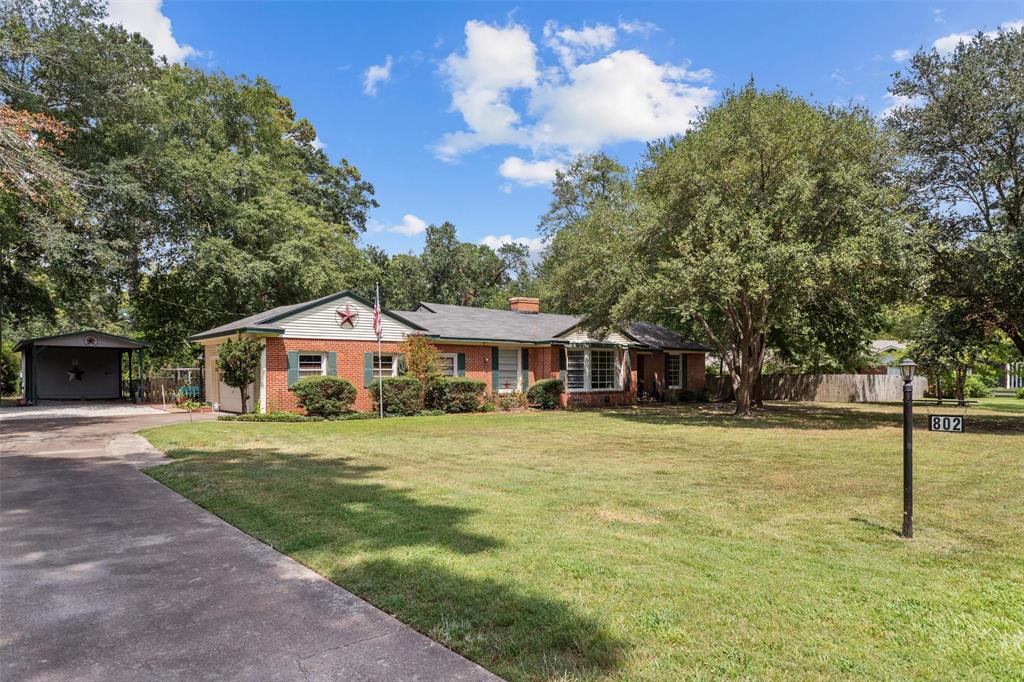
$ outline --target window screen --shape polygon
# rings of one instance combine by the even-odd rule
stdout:
[[[456,376],[457,372],[456,354],[443,354],[439,356],[439,365],[441,369],[441,373],[445,376]]]
[[[500,391],[515,391],[519,389],[519,374],[518,369],[519,349],[513,348],[499,348],[498,358],[499,362],[498,372],[499,376],[499,381],[498,385]]]
[[[324,362],[324,358],[322,354],[300,354],[298,357],[298,369],[300,377],[311,376],[319,376],[325,374]]]
[[[581,390],[585,388],[585,352],[582,350],[569,350],[567,353],[567,367],[566,380],[568,389]]]
[[[383,376],[386,377],[394,376],[394,356],[390,355],[375,355],[373,357],[373,375],[375,378]]]

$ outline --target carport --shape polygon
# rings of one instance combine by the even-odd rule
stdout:
[[[92,330],[86,330],[67,334],[22,340],[12,349],[22,354],[22,384],[26,402],[33,405],[42,400],[97,400],[126,399],[141,402],[144,371],[144,349],[149,346],[145,342]]]

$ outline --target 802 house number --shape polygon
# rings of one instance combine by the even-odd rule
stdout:
[[[928,421],[929,427],[929,431],[952,432],[964,432],[964,416],[944,415],[929,415]]]

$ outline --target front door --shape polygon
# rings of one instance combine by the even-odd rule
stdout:
[[[637,383],[638,397],[643,398],[648,395],[648,386],[646,381],[645,362],[646,355],[642,354],[637,354],[637,364],[636,368],[637,376]]]

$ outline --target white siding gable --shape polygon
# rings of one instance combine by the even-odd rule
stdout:
[[[558,337],[574,343],[609,343],[619,345],[628,345],[632,342],[625,336],[617,332],[611,332],[605,339],[600,339],[587,334],[582,328],[575,328],[568,333]]]
[[[371,341],[376,340],[373,330],[373,308],[348,297],[343,297],[300,312],[272,323],[268,326],[279,326],[284,328],[284,338],[303,338]],[[416,330],[383,313],[382,316],[383,340],[401,342],[406,334]],[[345,309],[346,305],[359,316],[354,328],[339,325],[339,318],[336,311]]]

